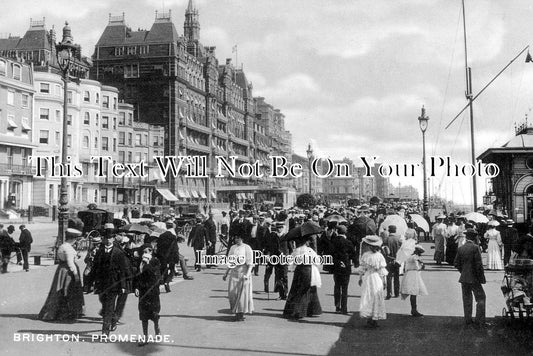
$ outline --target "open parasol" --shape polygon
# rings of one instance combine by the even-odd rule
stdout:
[[[476,212],[472,212],[467,214],[463,217],[468,221],[472,221],[476,223],[488,223],[488,218],[484,215],[480,213]]]
[[[405,219],[399,215],[388,215],[382,223],[380,227],[380,231],[382,231],[387,230],[390,225],[395,225],[397,229],[396,231],[398,235],[404,235],[408,228]]]
[[[120,229],[123,231],[132,233],[149,234],[152,232],[146,225],[142,225],[137,223],[133,223],[125,226]]]
[[[304,236],[318,234],[324,231],[322,227],[321,227],[315,223],[310,221],[308,221],[299,226],[292,229],[285,236],[287,240],[294,240]]]
[[[426,232],[429,232],[430,230],[429,224],[428,223],[424,217],[418,214],[410,214],[411,219],[418,227],[422,229]]]

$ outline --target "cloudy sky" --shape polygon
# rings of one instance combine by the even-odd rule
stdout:
[[[200,12],[201,38],[204,45],[216,46],[218,60],[236,56],[230,49],[238,44],[238,62],[243,64],[256,96],[263,96],[286,115],[286,127],[292,132],[294,152],[305,155],[307,144],[311,142],[316,153],[336,159],[349,157],[360,163],[359,156],[379,156],[380,162],[417,164],[421,161],[421,135],[417,119],[423,104],[430,119],[427,134],[428,155],[449,156],[460,165],[470,162],[469,118],[464,114],[446,131],[443,127],[466,105],[461,0],[364,0],[194,0]],[[75,40],[81,44],[85,55],[91,55],[95,44],[108,22],[108,14],[118,15],[124,12],[129,27],[149,29],[153,22],[155,10],[170,10],[178,31],[182,35],[186,0],[48,0],[3,0],[3,14],[0,32],[23,36],[29,25],[30,18],[39,19],[45,16],[47,28],[61,28],[64,20],[69,20]],[[469,64],[472,68],[475,94],[528,44],[533,35],[531,0],[516,0],[511,2],[466,0]],[[476,157],[489,147],[500,146],[513,137],[515,122],[522,123],[533,106],[533,64],[524,63],[525,53],[499,77],[479,98],[474,106],[476,142]],[[470,179],[434,179],[432,184],[450,199],[467,203],[471,201]],[[392,179],[392,183],[422,185],[422,175],[419,171],[414,179]],[[486,181],[482,178],[478,182],[480,197],[485,193]]]

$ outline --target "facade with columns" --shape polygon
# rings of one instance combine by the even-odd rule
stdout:
[[[28,161],[28,157],[32,155],[36,146],[33,134],[34,128],[32,120],[34,98],[33,71],[30,66],[19,61],[9,59],[5,57],[0,57],[0,209],[25,209],[32,204],[32,179],[34,171]]]

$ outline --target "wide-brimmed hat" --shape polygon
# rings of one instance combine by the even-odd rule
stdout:
[[[447,217],[443,214],[441,214],[437,216],[436,219],[444,219]]]
[[[100,243],[102,242],[102,238],[100,236],[96,236],[96,237],[91,238],[91,242],[94,243]]]
[[[104,225],[104,229],[109,229],[114,230],[115,228],[114,224],[112,223],[107,223]]]
[[[490,220],[492,221],[489,221],[487,225],[489,226],[493,226],[495,227],[500,225],[498,221],[494,220]]]
[[[66,233],[66,238],[76,238],[82,235],[82,232],[76,229],[72,228],[67,228]]]
[[[504,222],[508,225],[511,225],[515,223],[512,219],[508,219]]]
[[[362,241],[369,245],[374,246],[380,247],[381,246],[383,242],[381,238],[379,236],[373,235],[368,235],[362,239]]]
[[[422,246],[418,245],[415,245],[415,252],[419,251],[421,255],[422,254],[426,251],[425,250]]]

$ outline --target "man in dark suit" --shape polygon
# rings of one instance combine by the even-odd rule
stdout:
[[[511,218],[505,221],[506,225],[501,231],[501,238],[504,248],[504,267],[508,264],[510,259],[511,253],[516,247],[519,240],[519,237],[517,229],[513,227],[514,222]]]
[[[94,281],[95,293],[99,295],[99,299],[102,306],[101,314],[103,318],[102,334],[109,336],[110,331],[115,330],[119,317],[117,311],[117,300],[119,295],[127,292],[127,282],[129,274],[127,270],[127,258],[119,247],[115,245],[115,234],[107,229],[103,242],[95,256],[91,277]]]
[[[334,301],[336,308],[336,312],[344,314],[348,314],[347,307],[348,288],[351,272],[351,262],[355,257],[355,249],[352,243],[346,237],[347,228],[343,225],[339,225],[336,230],[337,232],[337,238],[334,242],[333,259],[334,267],[333,272],[334,284]]]
[[[466,241],[464,245],[458,248],[457,254],[455,259],[454,264],[461,274],[459,281],[462,287],[462,294],[465,324],[473,324],[472,315],[473,302],[472,295],[473,293],[476,301],[476,324],[481,327],[485,326],[485,310],[486,296],[484,291],[482,285],[486,283],[480,249],[474,242],[478,235],[473,231],[466,230]]]
[[[204,225],[206,230],[207,236],[207,242],[208,242],[206,251],[206,255],[216,255],[216,250],[215,245],[216,247],[217,227],[216,223],[214,220],[214,215],[211,211],[209,214],[209,218],[205,221]],[[205,267],[209,268],[216,267],[215,265],[208,265]]]
[[[275,265],[269,263],[266,267],[264,278],[264,286],[265,292],[269,293],[269,280],[273,269],[275,273],[275,285],[274,292],[279,292],[279,300],[286,300],[288,291],[288,265],[279,263]],[[274,222],[274,231],[270,233],[266,242],[265,253],[270,256],[279,256],[283,254],[286,255],[290,254],[288,243],[283,232],[284,228],[284,222]]]
[[[160,262],[160,273],[166,292],[170,292],[170,288],[169,284],[172,280],[174,273],[174,267],[179,257],[179,249],[177,241],[177,237],[174,233],[174,223],[168,220],[165,224],[167,230],[157,238],[156,255]]]
[[[21,231],[21,233],[19,237],[19,247],[22,255],[23,261],[23,268],[27,273],[29,270],[29,259],[28,255],[31,250],[31,244],[33,243],[33,239],[31,233],[26,227],[25,225],[20,225],[19,228]]]
[[[383,251],[387,251],[384,254],[387,262],[387,266],[388,274],[386,278],[387,280],[387,295],[385,299],[387,300],[391,298],[392,288],[392,283],[394,280],[394,297],[399,297],[399,269],[400,265],[396,261],[397,253],[401,246],[401,242],[400,237],[397,233],[397,227],[394,225],[389,225],[388,230],[389,236],[383,240]]]
[[[203,223],[203,220],[201,216],[196,217],[196,224],[191,230],[189,234],[188,241],[187,245],[193,247],[195,255],[195,269],[197,272],[201,271],[200,256],[201,252],[207,244],[208,237],[207,232]]]
[[[239,210],[238,218],[232,221],[229,232],[230,239],[228,249],[234,244],[234,240],[235,236],[240,236],[243,240],[244,243],[250,245],[251,241],[251,236],[252,224],[249,220],[245,218],[245,214],[244,210]]]

